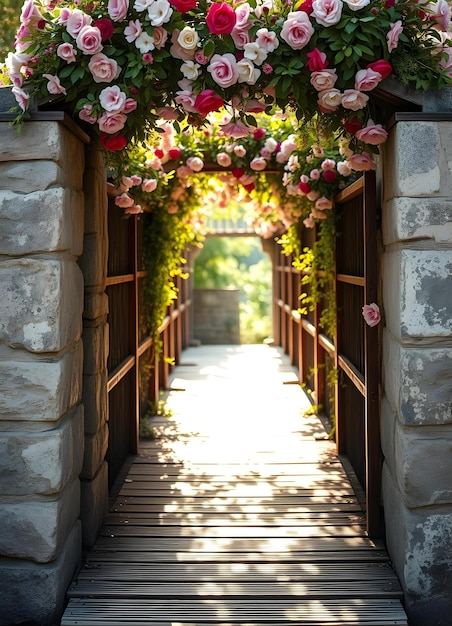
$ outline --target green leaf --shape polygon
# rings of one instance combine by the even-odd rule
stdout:
[[[207,39],[203,46],[203,52],[206,57],[210,57],[213,54],[215,50],[215,44],[213,40],[211,39]]]

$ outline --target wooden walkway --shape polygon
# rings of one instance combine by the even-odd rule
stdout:
[[[135,457],[96,544],[69,592],[69,602],[61,626],[134,626],[291,625],[301,626],[362,625],[407,625],[400,587],[382,543],[366,538],[363,512],[331,443],[323,438],[325,433],[318,418],[302,414],[310,406],[296,381],[296,375],[279,349],[266,346],[195,347],[183,352],[183,364],[175,368],[167,404],[174,412],[172,417],[155,417],[152,422],[157,434],[155,441],[143,441],[139,455]]]

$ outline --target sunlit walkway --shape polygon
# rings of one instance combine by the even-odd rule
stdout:
[[[303,414],[309,405],[286,358],[278,348],[265,346],[193,347],[183,353],[183,364],[175,368],[167,404],[174,416],[153,418],[156,440],[142,442],[141,453],[135,458],[97,543],[69,593],[70,601],[61,625],[147,625],[158,626],[254,624],[290,625],[407,625],[399,586],[383,546],[366,538],[362,511],[330,441],[325,441],[323,427],[317,418]]]

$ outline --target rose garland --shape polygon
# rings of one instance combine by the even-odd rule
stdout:
[[[446,0],[428,2],[416,0],[307,0],[293,3],[280,0],[252,0],[235,4],[198,0],[24,0],[14,51],[7,55],[5,81],[9,79],[20,110],[16,122],[20,124],[28,115],[30,100],[35,97],[60,98],[109,151],[124,150],[131,138],[144,138],[147,129],[154,128],[158,118],[183,120],[187,116],[191,124],[201,124],[207,114],[227,105],[232,115],[230,134],[249,132],[255,112],[291,108],[301,122],[320,114],[331,132],[338,130],[351,138],[354,152],[372,152],[387,136],[372,111],[372,92],[391,72],[418,90],[451,84],[452,49],[441,33],[449,30],[450,12]]]

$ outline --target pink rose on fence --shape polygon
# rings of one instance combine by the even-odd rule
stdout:
[[[254,171],[260,171],[264,170],[267,166],[267,164],[266,160],[262,157],[254,157],[250,163],[250,168]]]
[[[321,91],[333,88],[338,78],[336,73],[336,69],[323,69],[325,70],[316,71],[312,72],[310,80],[311,85],[318,91]]]
[[[157,188],[157,180],[155,179],[144,179],[142,185],[142,190],[145,192],[149,193],[153,191]]]
[[[126,94],[116,85],[112,85],[114,86],[107,87],[102,90],[99,96],[99,100],[102,107],[105,111],[112,112],[116,112],[121,110],[124,105],[126,101]]]
[[[354,171],[367,171],[376,169],[376,165],[371,156],[366,152],[353,154],[348,157],[346,162],[350,167]]]
[[[318,103],[319,107],[322,112],[332,112],[337,110],[340,105],[342,101],[342,94],[338,89],[334,88],[330,88],[322,91],[318,93]]]
[[[48,80],[47,87],[49,94],[56,95],[61,94],[66,95],[66,89],[61,85],[60,80],[57,76],[54,76],[50,74],[43,74],[42,76]]]
[[[315,206],[317,210],[321,210],[322,211],[332,209],[333,205],[333,204],[332,200],[323,196],[323,197],[318,198],[315,203]]]
[[[343,93],[341,103],[344,108],[355,111],[365,108],[367,104],[369,99],[368,95],[354,89],[346,89]]]
[[[341,18],[343,4],[341,0],[314,0],[313,5],[313,10],[312,14],[318,23],[326,27],[337,24]]]
[[[222,55],[216,54],[212,57],[210,62],[206,69],[211,74],[214,81],[222,88],[226,88],[231,86],[237,82],[239,75],[236,58],[232,53],[227,53]]]
[[[357,72],[355,76],[355,89],[359,91],[370,91],[374,89],[381,82],[382,78],[381,74],[375,71],[371,68],[366,68]]]
[[[23,5],[21,12],[20,19],[21,23],[29,26],[36,27],[39,22],[44,18],[39,11],[38,7],[35,5],[34,0],[26,0]]]
[[[130,43],[134,42],[142,33],[142,25],[138,19],[133,21],[129,21],[129,25],[124,29],[124,35],[126,40]]]
[[[108,5],[108,13],[110,17],[113,21],[122,21],[127,15],[129,7],[129,0],[109,0]]]
[[[93,55],[99,52],[103,49],[101,32],[98,28],[87,25],[82,27],[76,38],[76,44],[79,49],[85,54]]]
[[[280,36],[292,49],[300,49],[306,46],[314,33],[314,29],[307,14],[307,13],[301,11],[289,12],[289,13],[283,25]]]
[[[56,52],[57,56],[68,63],[68,64],[76,61],[76,54],[73,45],[70,43],[61,43],[58,47]]]
[[[387,37],[387,42],[388,52],[392,52],[398,45],[398,41],[400,36],[403,31],[402,21],[398,20],[397,22],[390,24],[390,29],[387,34],[386,39]]]
[[[371,145],[379,145],[385,142],[388,136],[387,131],[383,128],[381,124],[374,124],[373,120],[369,120],[367,126],[356,132],[355,135],[357,139]]]
[[[115,60],[109,58],[102,53],[97,53],[91,57],[88,66],[93,78],[96,83],[108,83],[115,79],[119,76],[121,69]]]
[[[97,117],[92,114],[93,106],[89,104],[85,104],[79,112],[79,118],[83,121],[87,123],[93,124],[97,122]]]
[[[235,11],[231,6],[226,3],[215,2],[209,6],[206,18],[206,23],[209,29],[212,34],[231,34],[236,24],[237,18]]]
[[[92,21],[92,17],[78,9],[74,9],[70,14],[67,19],[65,23],[67,32],[73,37],[76,38],[78,34],[79,34],[83,27],[91,25]]]
[[[134,199],[126,193],[124,193],[115,197],[115,205],[121,208],[126,208],[131,207],[134,203]]]
[[[109,134],[115,134],[124,128],[125,123],[127,119],[126,115],[122,113],[114,112],[111,113],[107,112],[102,115],[98,120],[98,124],[100,131]]]
[[[21,88],[16,85],[14,85],[11,90],[20,108],[25,112],[28,107],[30,95]]]
[[[362,308],[362,314],[365,321],[370,327],[374,327],[380,322],[381,318],[380,311],[378,305],[374,303],[368,304],[370,305],[365,304]]]
[[[217,154],[216,159],[217,162],[220,166],[225,167],[229,167],[231,164],[231,158],[228,154],[224,152],[221,152]]]

